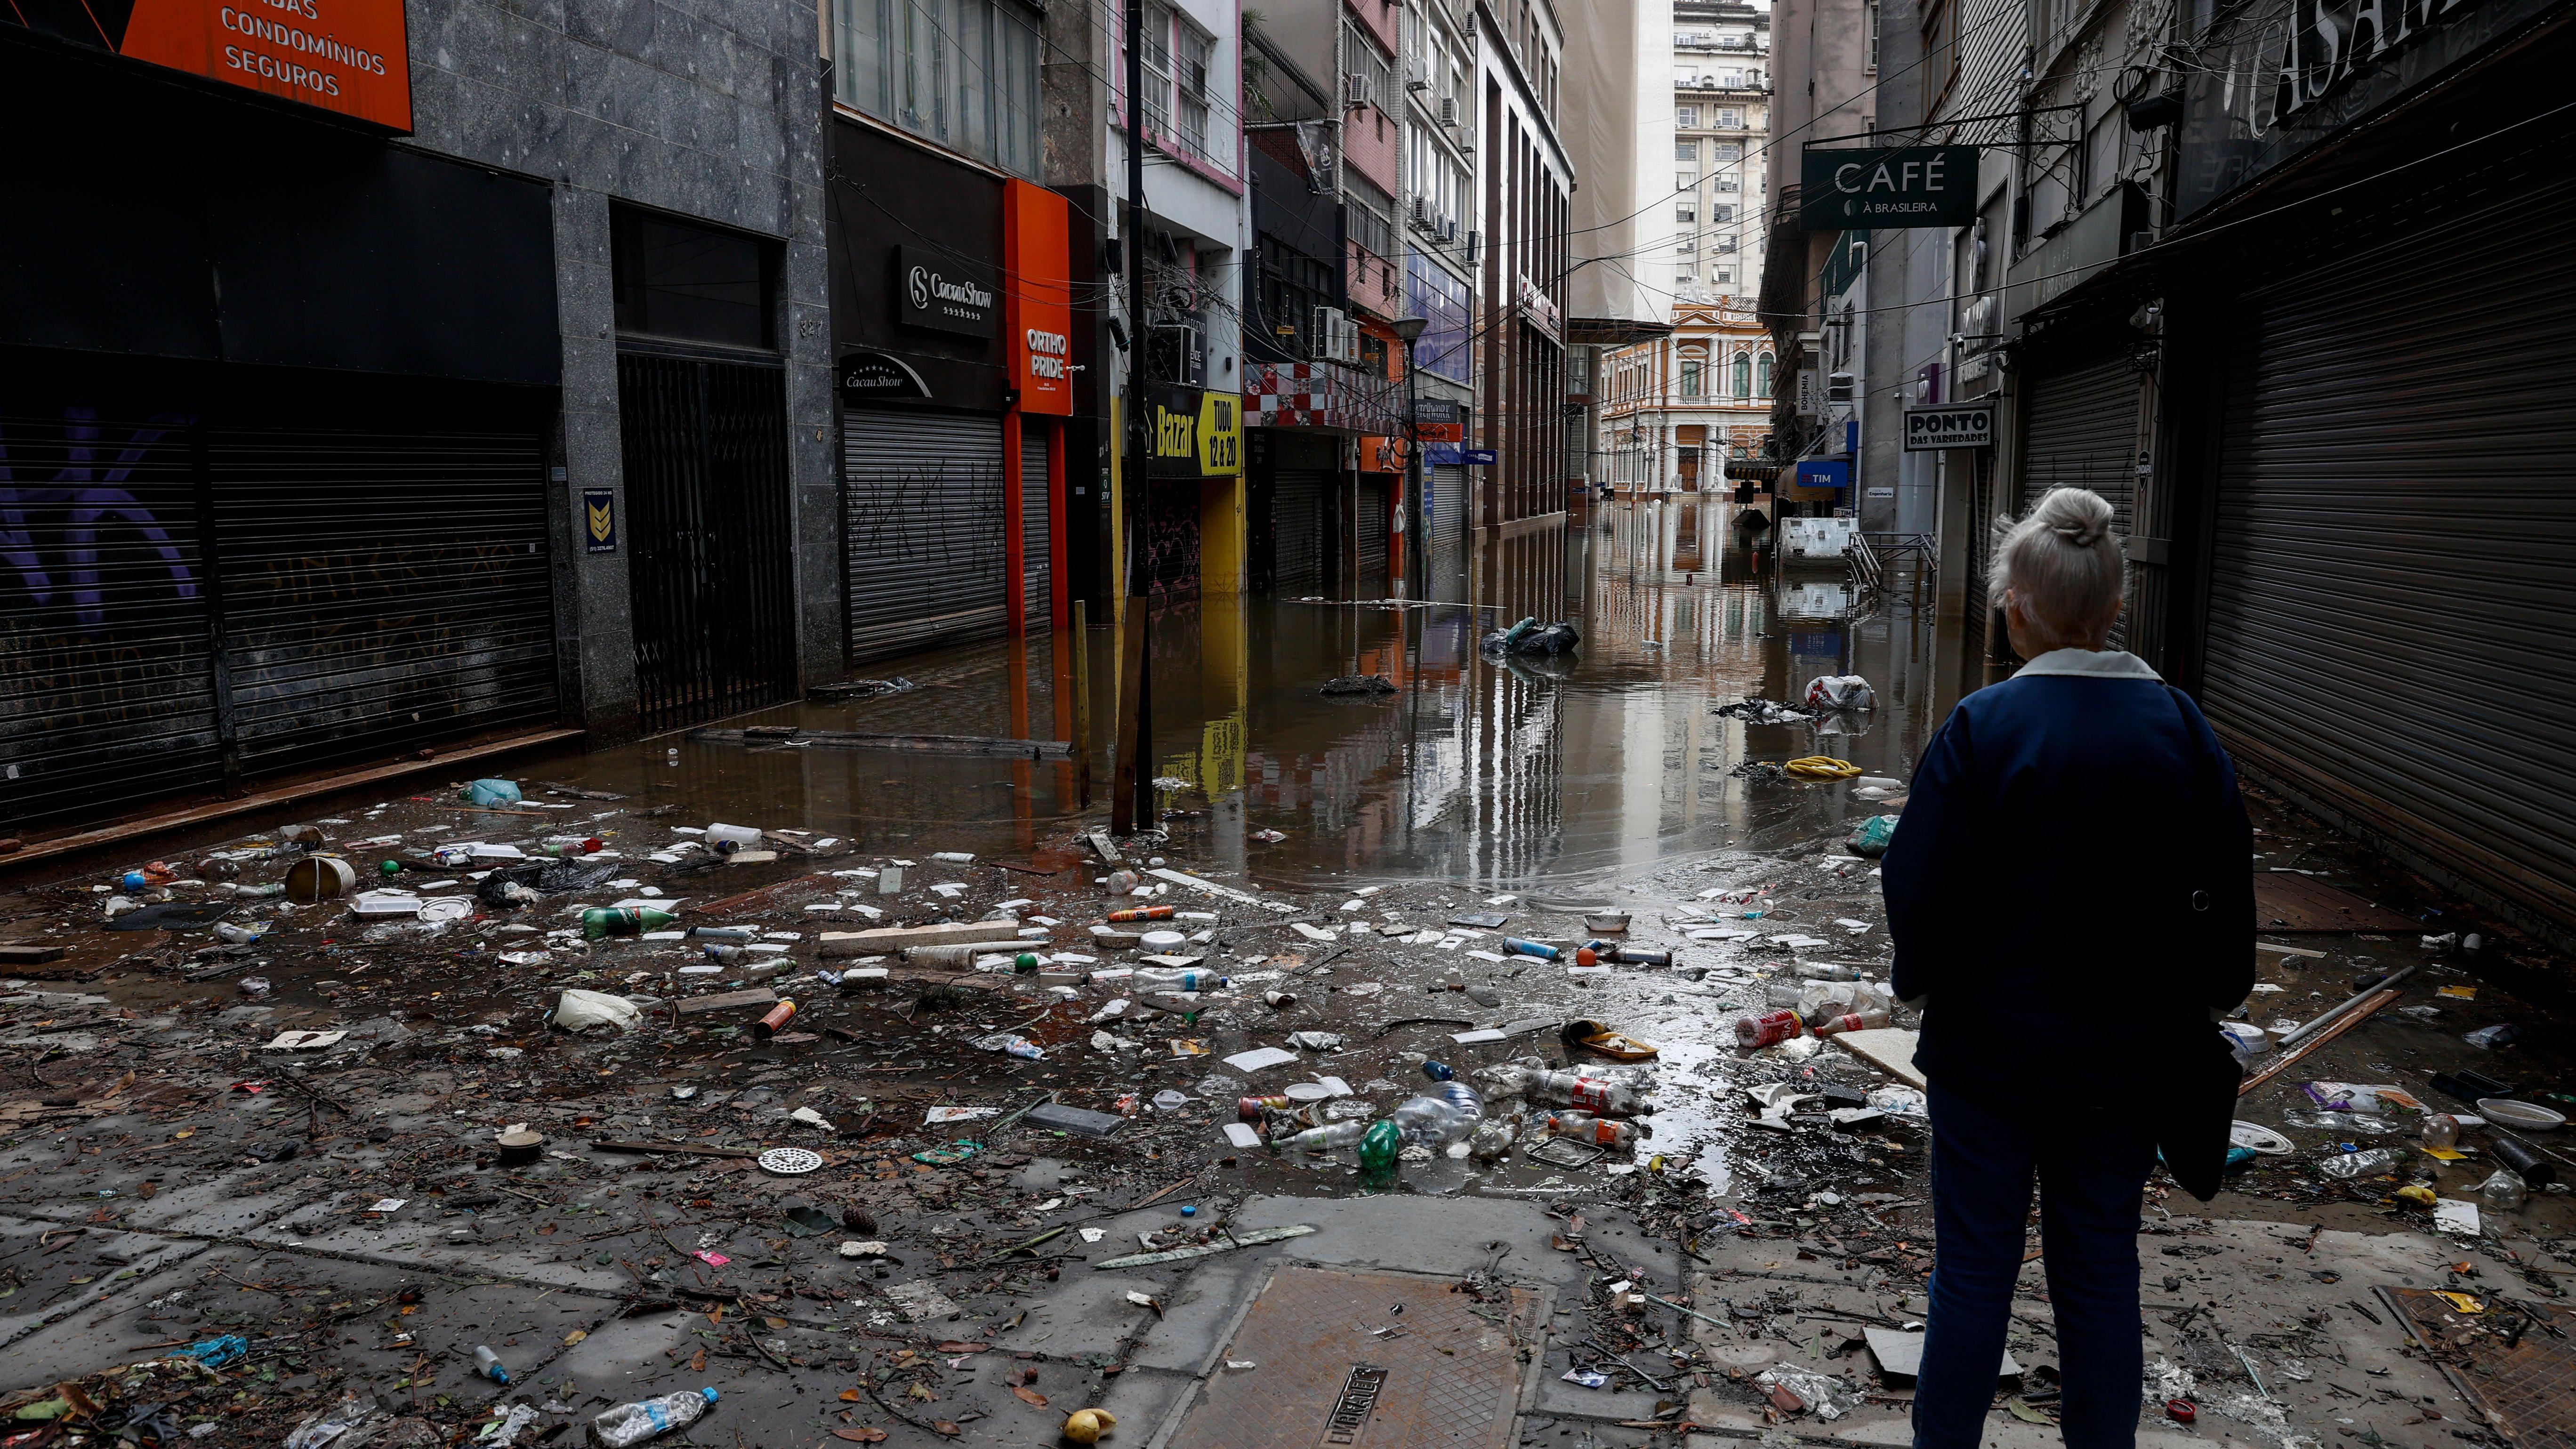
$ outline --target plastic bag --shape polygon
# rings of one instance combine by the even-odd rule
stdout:
[[[467,804],[481,807],[507,806],[522,803],[521,791],[514,781],[503,779],[483,779],[470,782],[463,788],[462,794]]]
[[[1811,707],[1834,710],[1874,710],[1874,693],[1864,676],[1852,674],[1839,676],[1820,676],[1809,683],[1804,700]]]
[[[1787,1367],[1777,1367],[1759,1374],[1755,1383],[1765,1391],[1786,1390],[1821,1419],[1835,1420],[1862,1403],[1862,1395],[1838,1377]]]
[[[642,1024],[642,1011],[635,1003],[621,996],[581,989],[567,989],[562,992],[552,1019],[553,1026],[568,1031],[578,1031],[601,1025],[613,1026],[622,1031],[633,1031]]]
[[[283,1449],[319,1449],[373,1418],[379,1411],[371,1399],[351,1391],[345,1393],[337,1404],[308,1418],[283,1441]]]
[[[1895,815],[1878,815],[1866,819],[1855,828],[1845,842],[1847,849],[1855,856],[1874,859],[1883,856],[1890,846],[1900,818]]]

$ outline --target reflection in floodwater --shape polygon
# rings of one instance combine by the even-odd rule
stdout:
[[[1154,615],[1153,770],[1165,781],[1176,852],[1216,868],[1252,868],[1268,878],[1439,876],[1505,887],[1598,881],[1683,853],[1778,845],[1834,826],[1845,785],[1753,786],[1729,773],[1741,762],[1830,752],[1882,775],[1906,775],[1933,718],[1929,597],[1854,595],[1843,578],[1807,573],[1785,578],[1742,548],[1723,500],[1601,506],[1575,522],[1499,540],[1469,558],[1440,560],[1432,604],[1249,597],[1168,607]],[[1087,740],[1089,781],[1081,764],[801,748],[749,752],[682,744],[675,770],[655,751],[592,758],[594,778],[632,767],[662,799],[780,799],[817,830],[845,830],[863,850],[960,849],[1023,854],[1059,840],[1074,817],[1104,811],[1115,706],[1115,628],[1083,633],[947,649],[881,666],[922,686],[909,693],[850,704],[799,703],[764,717],[809,728]],[[1798,727],[1749,724],[1712,711],[1741,697],[1797,698],[1815,675],[1862,673],[1878,691],[1877,711]],[[1573,621],[1584,641],[1568,658],[1498,660],[1479,654],[1481,632],[1526,616]],[[1387,675],[1396,693],[1352,700],[1319,695],[1324,680],[1353,673]]]

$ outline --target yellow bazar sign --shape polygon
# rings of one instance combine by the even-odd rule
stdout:
[[[1233,476],[1242,473],[1242,425],[1240,397],[1229,393],[1204,393],[1174,389],[1157,389],[1148,396],[1149,471],[1156,476]]]

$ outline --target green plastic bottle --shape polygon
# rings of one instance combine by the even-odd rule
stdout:
[[[1395,1183],[1402,1141],[1401,1132],[1394,1120],[1381,1118],[1371,1124],[1360,1140],[1358,1151],[1362,1185],[1368,1187],[1387,1187]]]
[[[678,917],[673,913],[651,908],[589,908],[582,912],[582,929],[586,940],[597,940],[608,937],[633,937],[674,924]]]

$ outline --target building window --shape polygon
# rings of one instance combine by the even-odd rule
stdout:
[[[1733,193],[1739,191],[1739,184],[1736,178],[1732,176],[1721,176],[1714,182],[1714,189],[1721,193]]]
[[[1676,208],[1676,221],[1689,222],[1695,221],[1695,209],[1687,204]]]
[[[1756,397],[1767,398],[1772,397],[1774,382],[1774,357],[1770,354],[1763,354],[1758,360],[1756,371]]]
[[[1875,72],[1879,63],[1879,17],[1880,7],[1876,0],[1871,0],[1865,7],[1866,68]]]
[[[1685,398],[1695,399],[1701,396],[1703,363],[1695,360],[1685,360],[1680,365],[1680,395]]]
[[[1694,106],[1677,107],[1676,123],[1680,128],[1691,129],[1698,127],[1698,108]]]
[[[1344,192],[1350,203],[1347,207],[1347,233],[1351,240],[1370,253],[1381,258],[1396,256],[1392,218],[1395,208],[1394,199],[1356,171],[1345,173]]]
[[[1210,70],[1214,47],[1213,38],[1184,23],[1178,27],[1176,52],[1178,63],[1175,79],[1180,138],[1191,154],[1209,160]]]
[[[1731,269],[1721,268],[1716,271],[1714,279],[1716,283],[1722,285],[1731,284],[1733,279]]]
[[[1721,108],[1716,113],[1716,126],[1720,129],[1740,129],[1744,123],[1742,110]]]
[[[1739,143],[1721,142],[1715,144],[1716,159],[1721,162],[1732,162],[1742,160],[1742,147]]]
[[[835,98],[841,103],[980,160],[1028,177],[1038,175],[1039,36],[1031,15],[1018,0],[833,0]]]
[[[1682,139],[1676,141],[1675,154],[1677,160],[1696,160],[1698,156],[1698,142],[1693,139]]]
[[[1676,242],[1675,249],[1677,253],[1693,253],[1696,248],[1695,240],[1688,238],[1683,238]]]
[[[1728,70],[1721,72],[1720,81],[1723,88],[1732,89],[1741,89],[1744,82],[1744,73],[1739,70]]]
[[[1695,174],[1691,173],[1681,173],[1677,175],[1676,189],[1687,191],[1695,188],[1697,181]]]
[[[1716,239],[1714,250],[1720,253],[1733,253],[1737,248],[1736,239],[1732,236],[1721,236]]]
[[[1730,223],[1734,221],[1736,216],[1736,207],[1732,204],[1719,204],[1712,207],[1712,220],[1718,223]]]
[[[1739,352],[1734,356],[1731,368],[1732,394],[1740,399],[1751,396],[1752,376],[1752,361],[1749,353]]]
[[[776,248],[765,241],[621,207],[611,208],[613,309],[616,328],[624,333],[766,350],[776,348],[775,306]]]
[[[1695,283],[1695,274],[1688,272],[1681,272],[1676,275],[1676,284],[1680,286],[1688,286]]]

